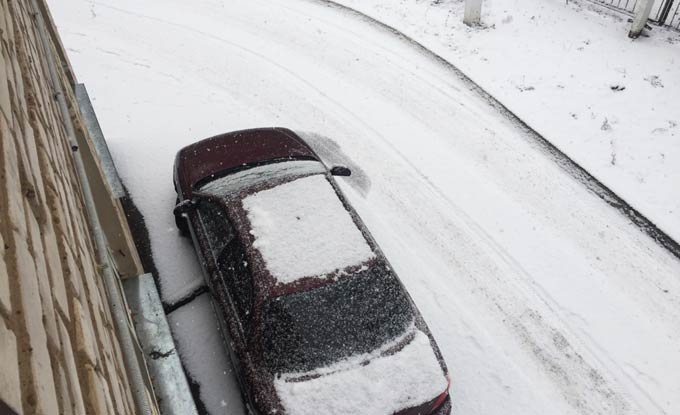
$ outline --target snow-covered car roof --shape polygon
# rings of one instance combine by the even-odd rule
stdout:
[[[305,277],[316,277],[340,272],[349,267],[357,266],[375,257],[374,253],[342,202],[324,175],[317,174],[294,180],[275,187],[257,192],[243,199],[243,205],[251,225],[251,233],[255,239],[253,245],[261,254],[269,271],[279,284],[288,284]]]

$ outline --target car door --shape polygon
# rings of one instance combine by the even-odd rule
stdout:
[[[205,267],[209,280],[213,301],[226,329],[229,336],[228,340],[234,364],[238,366],[247,353],[248,345],[248,334],[250,329],[253,301],[253,289],[251,273],[246,258],[245,251],[236,234],[227,215],[227,211],[223,204],[217,199],[211,198],[202,198],[198,205],[198,215],[204,235],[203,242],[207,253],[204,258],[211,263]]]

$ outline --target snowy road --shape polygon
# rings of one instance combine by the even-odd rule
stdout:
[[[315,1],[121,0],[54,0],[49,2],[79,79],[87,85],[122,178],[147,221],[165,302],[174,302],[200,285],[202,278],[190,244],[175,232],[171,211],[174,198],[171,180],[173,156],[181,146],[214,134],[247,127],[278,125],[316,133],[314,143],[323,157],[352,165],[355,173],[342,186],[391,261],[429,323],[453,374],[452,394],[455,414],[676,414],[680,412],[680,262],[554,163],[521,129],[502,116],[445,65],[388,32],[339,9]],[[206,314],[206,295],[169,315],[186,366],[202,385],[201,396],[212,414],[239,411],[238,393],[220,354],[204,347],[217,336]]]
[[[649,31],[636,42],[626,37],[630,24],[625,16],[594,3],[627,4],[632,2],[573,0],[484,0],[482,27],[472,28],[462,23],[464,1],[378,0],[335,0],[372,16],[411,37],[455,65],[531,126],[676,240],[680,240],[680,191],[680,143],[677,126],[680,121],[680,109],[676,102],[680,94],[680,32],[659,27]]]

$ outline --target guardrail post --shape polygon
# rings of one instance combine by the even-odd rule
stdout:
[[[639,37],[647,22],[649,18],[653,4],[654,4],[654,0],[639,0],[637,8],[630,31],[627,37],[635,39]]]
[[[466,25],[470,26],[479,25],[481,22],[481,10],[482,0],[465,0],[465,4],[464,17],[463,21]]]

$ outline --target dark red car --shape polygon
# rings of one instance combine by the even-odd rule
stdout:
[[[327,168],[305,141],[289,129],[271,128],[233,132],[207,139],[181,149],[175,160],[174,179],[178,199],[174,214],[180,231],[191,235],[207,280],[247,407],[250,414],[329,415],[400,415],[449,414],[451,409],[448,370],[427,325],[383,254],[335,182],[333,175],[350,175],[345,167]]]

